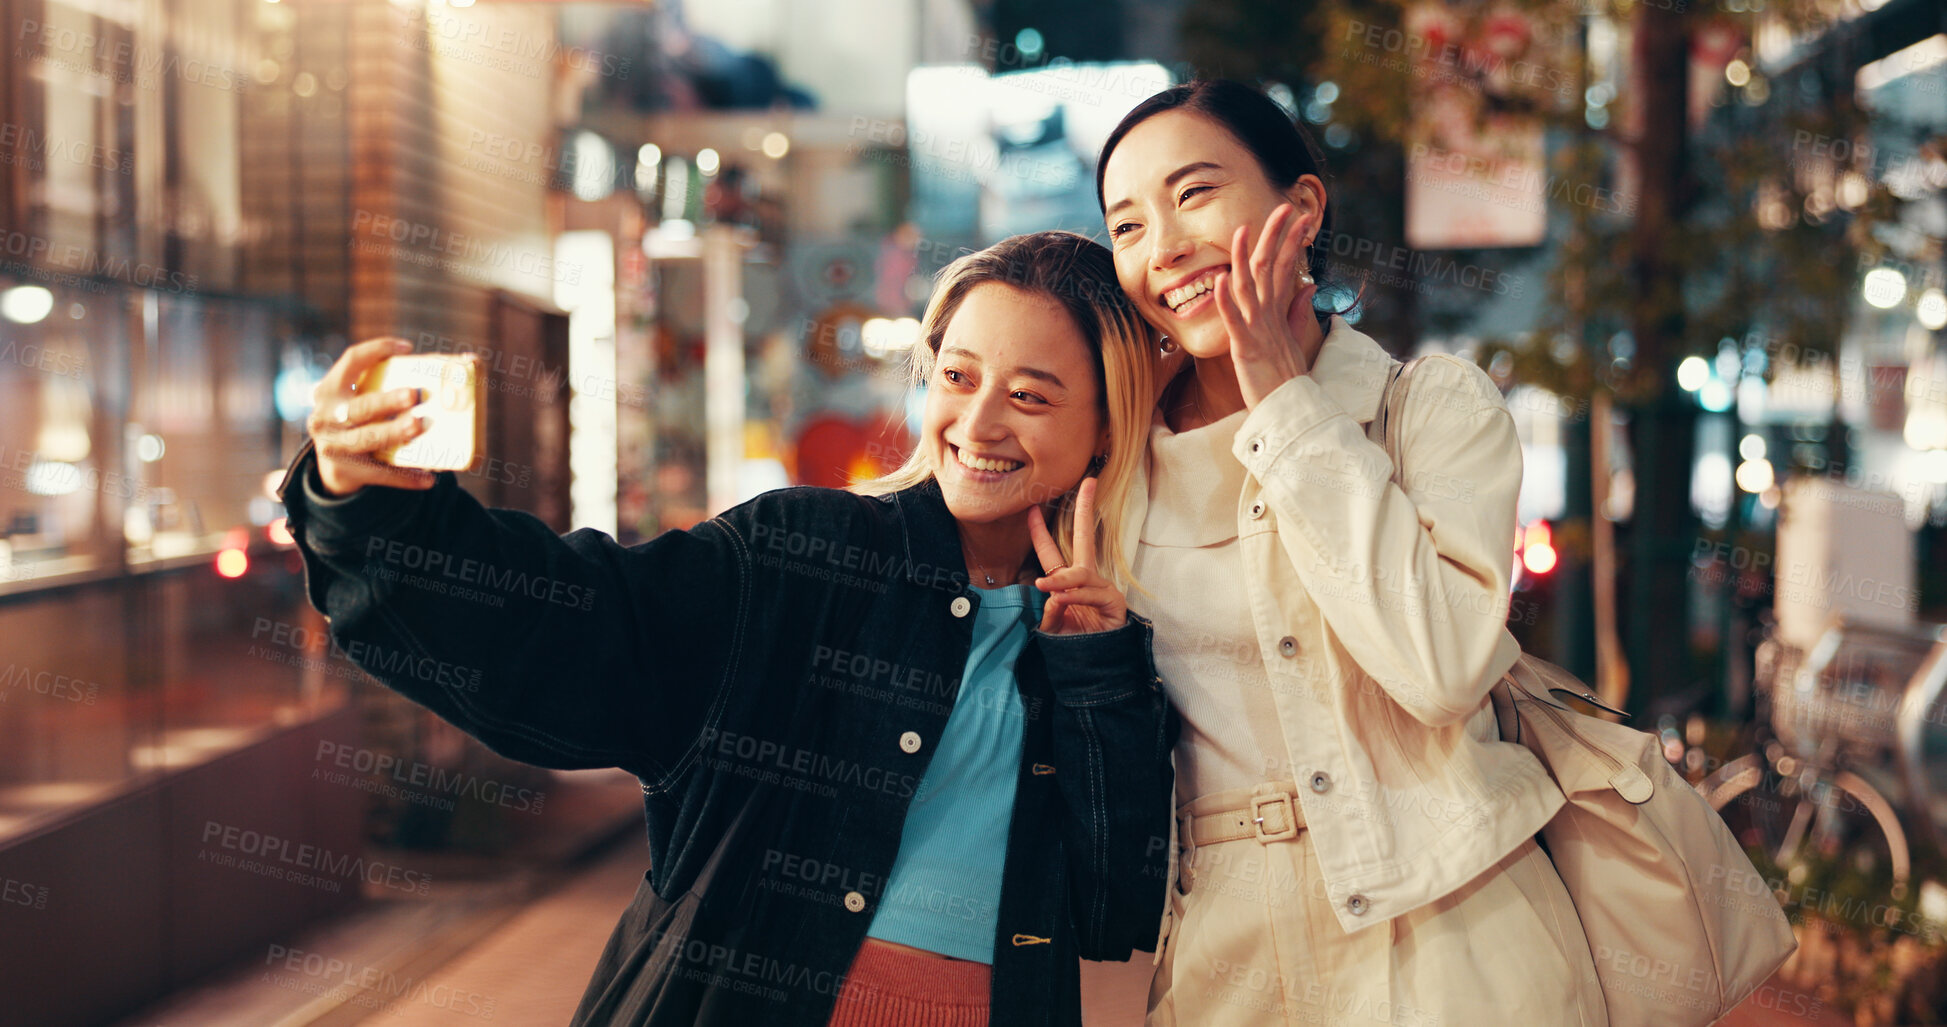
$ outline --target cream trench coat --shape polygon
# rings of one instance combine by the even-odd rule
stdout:
[[[1233,453],[1248,471],[1236,509],[1248,602],[1300,799],[1331,904],[1347,933],[1381,923],[1451,894],[1537,833],[1565,799],[1527,748],[1500,740],[1487,694],[1520,653],[1506,623],[1522,457],[1513,421],[1491,380],[1470,362],[1444,355],[1422,362],[1393,431],[1401,451],[1403,491],[1385,451],[1366,437],[1394,360],[1373,340],[1334,316],[1313,370],[1280,386],[1247,416],[1235,437]],[[1120,530],[1123,553],[1135,554],[1148,504],[1148,468],[1139,463]],[[1131,607],[1169,601],[1131,590]],[[1171,926],[1166,912],[1156,958]]]

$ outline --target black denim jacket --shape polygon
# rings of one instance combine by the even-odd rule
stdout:
[[[328,617],[336,643],[378,679],[511,758],[550,768],[623,767],[643,782],[651,868],[606,946],[574,1024],[823,1024],[874,914],[900,842],[902,824],[958,694],[979,593],[968,586],[955,526],[935,484],[874,498],[812,487],[773,491],[701,524],[628,549],[593,529],[558,536],[526,513],[485,509],[445,473],[428,493],[371,487],[345,501],[319,501],[308,446],[280,489],[305,563],[309,601]],[[991,992],[993,1024],[1080,1024],[1078,957],[1116,961],[1153,947],[1162,910],[1173,784],[1169,755],[1178,729],[1150,657],[1150,626],[1132,615],[1125,629],[1080,637],[1032,634],[1015,667],[1027,720],[1000,900]]]

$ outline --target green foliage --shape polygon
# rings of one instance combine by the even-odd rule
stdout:
[[[1480,74],[1462,58],[1415,60],[1431,49],[1407,29],[1415,4],[1395,0],[1335,0],[1302,10],[1251,0],[1212,0],[1187,7],[1180,27],[1185,54],[1200,73],[1291,85],[1303,103],[1314,83],[1329,81],[1339,87],[1331,118],[1362,140],[1350,153],[1328,153],[1341,181],[1365,189],[1397,182],[1415,131],[1413,115],[1429,92],[1428,72],[1473,90],[1472,112],[1482,125],[1526,119],[1548,134],[1550,180],[1604,185],[1628,197],[1623,168],[1631,143],[1620,127],[1639,115],[1626,82],[1608,106],[1612,127],[1591,128],[1580,95],[1594,76],[1584,49],[1584,13],[1602,13],[1627,28],[1646,9],[1640,3],[1595,1],[1565,5],[1551,0],[1446,8],[1472,34],[1499,11],[1518,10],[1532,22],[1528,74]],[[1651,294],[1648,303],[1669,306],[1684,329],[1674,356],[1715,353],[1720,338],[1754,339],[1774,350],[1829,351],[1842,331],[1861,264],[1880,255],[1873,228],[1897,215],[1898,200],[1877,184],[1866,202],[1847,212],[1833,203],[1833,182],[1792,144],[1801,134],[1859,141],[1870,124],[1845,87],[1824,89],[1809,103],[1796,89],[1788,97],[1756,72],[1743,88],[1724,86],[1704,124],[1692,130],[1688,175],[1672,199],[1674,239],[1666,252],[1680,286]],[[1547,275],[1548,303],[1542,320],[1518,338],[1487,339],[1481,357],[1508,351],[1518,379],[1576,396],[1608,388],[1626,404],[1649,402],[1670,378],[1670,367],[1643,368],[1602,346],[1641,312],[1629,218],[1551,198],[1555,216],[1568,222]],[[1832,2],[1755,3],[1799,32],[1819,31],[1838,15]],[[1341,229],[1392,242],[1404,237],[1399,213],[1366,223],[1349,216],[1356,201],[1341,188]],[[1691,32],[1711,25],[1750,40],[1761,15],[1713,9],[1684,16]],[[1412,328],[1414,298],[1372,288],[1366,298],[1377,314],[1402,304]],[[1425,328],[1445,329],[1453,319],[1434,309]],[[1399,209],[1395,193],[1382,198],[1391,212]]]

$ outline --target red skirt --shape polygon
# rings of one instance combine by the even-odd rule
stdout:
[[[833,1027],[988,1027],[992,967],[979,962],[914,955],[868,939],[857,954],[842,986],[829,1025]]]

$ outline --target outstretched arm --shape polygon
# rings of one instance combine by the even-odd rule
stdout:
[[[731,520],[720,519],[628,549],[592,529],[558,537],[538,519],[516,511],[485,509],[444,473],[424,492],[377,486],[340,500],[325,494],[308,451],[295,462],[284,495],[304,563],[310,601],[328,617],[335,644],[387,686],[428,707],[508,757],[548,767],[621,766],[651,782],[667,780],[693,758],[698,737],[734,673],[726,641],[747,616],[747,548]]]

